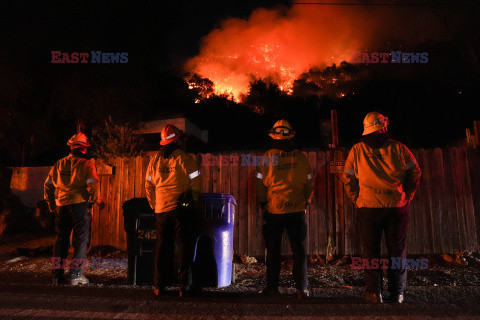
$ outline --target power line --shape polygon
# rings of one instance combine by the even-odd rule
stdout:
[[[320,5],[343,6],[439,6],[448,5],[471,4],[478,4],[478,2],[472,1],[473,2],[453,3],[452,2],[446,3],[409,3],[338,3],[316,2],[295,2],[291,5]]]

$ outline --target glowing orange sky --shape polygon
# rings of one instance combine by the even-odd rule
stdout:
[[[240,94],[248,91],[249,82],[254,78],[270,78],[284,90],[288,90],[296,78],[302,73],[315,66],[320,67],[349,60],[353,52],[363,50],[373,34],[374,26],[368,17],[355,9],[336,8],[331,6],[316,6],[294,5],[289,9],[266,9],[262,8],[255,10],[247,20],[232,18],[224,21],[219,28],[212,31],[202,40],[200,54],[186,62],[186,70],[191,73],[197,73],[214,81],[216,94],[231,92],[237,100]]]

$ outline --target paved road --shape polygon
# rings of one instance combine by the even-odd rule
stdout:
[[[267,299],[259,297],[255,292],[206,292],[203,296],[178,299],[176,291],[171,290],[163,298],[154,298],[151,288],[141,287],[92,285],[85,287],[74,287],[66,286],[56,287],[32,281],[28,282],[7,283],[3,280],[0,286],[0,319],[121,319],[304,319],[424,319],[442,317],[461,319],[480,319],[479,287],[435,288],[411,288],[411,302],[403,305],[370,305],[364,304],[358,292],[351,294],[344,288],[319,288],[314,290],[314,297],[304,301],[298,301],[291,295],[276,299]],[[434,303],[427,303],[429,294]],[[452,295],[456,299],[441,299]]]

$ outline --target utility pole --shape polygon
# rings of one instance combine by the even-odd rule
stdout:
[[[480,134],[479,136],[480,123],[479,121],[475,121],[473,122],[474,126],[474,133],[475,139],[474,148],[478,147],[480,144]]]
[[[331,110],[332,143],[329,145],[331,150],[327,153],[329,162],[328,189],[328,207],[330,221],[328,221],[328,235],[331,253],[344,254],[345,252],[345,241],[344,237],[345,231],[344,195],[344,189],[341,177],[344,166],[344,156],[342,150],[339,149],[339,140],[338,127],[337,110]]]
[[[335,110],[331,110],[331,117],[332,137],[332,143],[330,146],[331,149],[335,149],[338,148],[339,144],[338,135],[338,130],[337,111]]]
[[[85,124],[83,120],[84,119],[77,119],[77,133],[85,133]]]

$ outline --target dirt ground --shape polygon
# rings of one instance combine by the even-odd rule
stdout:
[[[50,235],[18,235],[16,236],[0,236],[0,274],[9,279],[28,278],[49,282],[52,264],[51,259],[51,253],[54,237]],[[446,288],[451,287],[480,287],[480,254],[464,252],[457,255],[436,255],[414,258],[428,258],[428,269],[422,270],[410,270],[408,276],[408,286],[427,289],[434,287]],[[363,271],[352,269],[350,257],[334,258],[327,263],[325,255],[309,258],[308,272],[310,288],[314,295],[323,288],[342,288],[347,290],[351,289],[357,291],[364,287]],[[261,257],[239,257],[234,258],[236,281],[233,285],[219,290],[227,292],[251,292],[260,291],[265,285],[265,275],[266,269]],[[85,271],[86,276],[99,285],[126,285],[127,270],[121,266],[101,268],[94,268],[90,265]],[[108,246],[91,248],[89,252],[89,262],[93,256],[105,259],[127,259],[127,253]],[[282,263],[281,284],[281,290],[285,293],[294,293],[294,284],[291,276],[292,260],[286,260]]]
[[[0,236],[0,319],[30,320],[45,319],[183,319],[262,319],[407,319],[480,319],[480,270],[479,255],[463,252],[456,255],[441,255],[422,257],[429,259],[428,269],[409,271],[405,303],[398,305],[387,303],[380,305],[364,303],[364,283],[362,270],[352,269],[350,257],[334,257],[326,263],[326,256],[310,257],[308,270],[311,298],[297,301],[291,275],[292,261],[287,259],[282,263],[280,298],[264,298],[258,293],[265,285],[266,268],[262,257],[234,257],[236,282],[225,288],[204,288],[202,294],[184,299],[178,299],[178,288],[168,286],[165,296],[155,298],[151,285],[132,286],[127,283],[127,270],[123,268],[86,268],[85,273],[90,280],[90,285],[81,287],[66,285],[55,287],[51,285],[51,254],[54,237],[46,235],[40,236],[29,235],[25,236]],[[105,246],[91,248],[88,261],[96,257],[121,260],[127,258],[127,254],[112,247]]]

